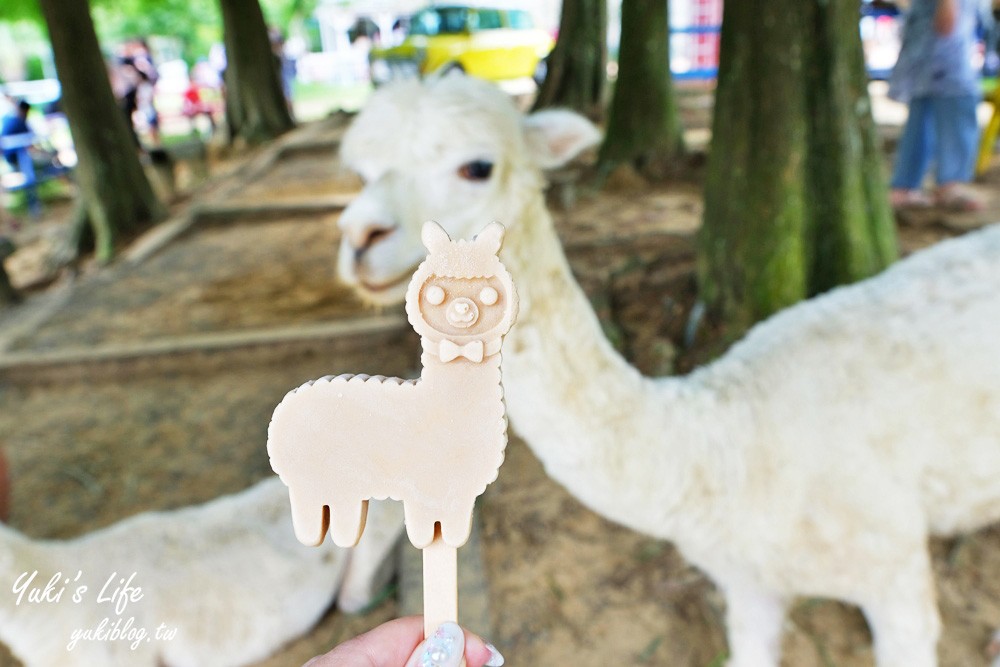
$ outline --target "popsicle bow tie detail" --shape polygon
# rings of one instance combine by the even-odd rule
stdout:
[[[460,357],[464,357],[469,360],[477,363],[482,361],[484,357],[484,346],[482,341],[478,340],[472,341],[464,345],[459,345],[450,340],[444,339],[439,344],[439,357],[442,362],[447,363]]]

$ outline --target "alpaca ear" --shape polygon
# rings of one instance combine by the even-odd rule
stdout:
[[[584,150],[598,143],[601,138],[600,132],[591,122],[579,114],[565,110],[547,110],[538,112],[526,117],[523,122],[528,149],[537,164],[543,169],[549,169],[563,165]]]
[[[432,253],[451,241],[450,237],[447,233],[439,224],[434,221],[426,221],[422,228],[421,237],[423,244],[428,251]]]
[[[488,247],[493,254],[497,254],[500,250],[505,232],[505,227],[498,222],[491,223],[476,235],[475,240],[476,243]]]

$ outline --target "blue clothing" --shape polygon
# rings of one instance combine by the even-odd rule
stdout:
[[[909,104],[909,116],[898,146],[892,184],[893,189],[920,190],[924,175],[933,161],[937,186],[970,181],[973,177],[979,133],[975,107],[981,98],[978,73],[974,71],[971,60],[981,0],[956,0],[957,13],[953,30],[947,35],[939,35],[934,28],[934,19],[940,0],[913,0],[905,22],[901,52],[890,78],[889,97]]]
[[[932,160],[935,166],[935,179],[937,184],[971,181],[973,175],[979,139],[976,115],[976,107],[979,100],[978,95],[936,97],[926,96],[913,98],[909,105],[909,115],[899,142],[891,185],[895,189],[919,189]]]
[[[0,127],[0,136],[8,136],[18,134],[31,132],[29,127],[25,118],[22,118],[20,114],[14,113],[3,116],[2,123],[2,127]]]
[[[0,137],[4,137],[32,132],[27,123],[25,118],[22,118],[20,114],[14,112],[4,116],[0,122]],[[12,149],[3,151],[3,156],[12,166],[17,167],[18,153],[17,149]]]
[[[933,27],[938,0],[914,0],[905,20],[901,51],[889,80],[889,97],[905,103],[916,97],[935,96],[956,96],[980,94],[978,75],[973,69],[971,59],[975,42],[975,34],[979,12],[979,0],[957,0],[958,10],[954,29],[947,35],[938,35]]]

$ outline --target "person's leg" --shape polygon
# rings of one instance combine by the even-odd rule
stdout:
[[[941,185],[957,182],[968,182],[972,179],[979,136],[979,131],[976,113],[977,97],[970,95],[934,98],[932,102],[934,126],[938,139],[935,152],[937,184]]]
[[[17,154],[18,160],[18,170],[25,176],[24,189],[26,196],[29,213],[34,217],[39,217],[41,213],[41,207],[37,189],[37,177],[33,160],[27,147],[18,150]]]
[[[938,138],[935,154],[936,168],[937,196],[938,204],[956,210],[977,210],[983,207],[982,202],[963,185],[973,180],[979,132],[976,110],[978,96],[969,95],[937,98],[933,102],[933,115],[935,131]]]
[[[919,190],[928,167],[934,144],[934,128],[931,110],[931,99],[924,97],[911,99],[908,117],[898,143],[894,170],[891,182],[892,191],[910,191]]]

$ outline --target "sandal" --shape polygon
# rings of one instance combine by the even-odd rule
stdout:
[[[936,194],[936,206],[950,212],[972,212],[981,211],[985,206],[983,201],[975,195],[963,187],[956,185],[952,185],[939,188]]]
[[[890,195],[890,202],[893,209],[897,210],[930,208],[933,204],[931,198],[923,191],[919,189],[892,189]]]

